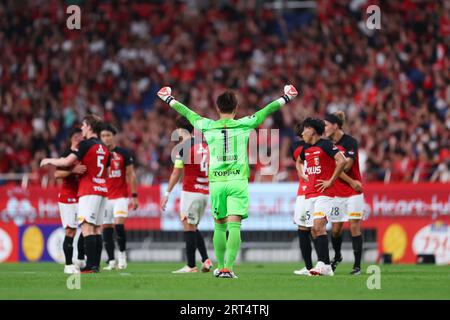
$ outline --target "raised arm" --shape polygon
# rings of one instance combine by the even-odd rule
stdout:
[[[188,120],[195,128],[200,129],[198,121],[204,118],[199,115],[191,110],[186,106],[176,100],[171,94],[171,87],[163,87],[158,91],[157,96],[161,99],[181,115],[188,119]]]
[[[247,122],[250,127],[255,128],[262,124],[267,117],[271,114],[277,111],[285,104],[289,102],[298,95],[298,93],[294,86],[290,85],[286,85],[284,88],[284,93],[281,97],[265,106],[264,108],[258,111],[254,115],[241,119],[246,122]]]
[[[75,154],[71,153],[70,155],[64,158],[46,158],[41,161],[40,166],[51,165],[59,167],[68,167],[74,164],[77,159],[77,157]]]

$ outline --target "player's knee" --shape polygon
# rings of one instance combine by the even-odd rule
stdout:
[[[359,236],[361,233],[361,231],[359,223],[350,223],[350,232],[352,236]]]
[[[325,231],[326,233],[325,227],[319,224],[315,225],[314,225],[312,229],[315,235],[317,236],[322,235]]]
[[[75,237],[76,233],[76,229],[72,228],[66,228],[65,231],[65,235],[68,237],[73,237],[71,238]]]

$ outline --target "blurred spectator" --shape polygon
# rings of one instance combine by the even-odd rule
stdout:
[[[382,5],[382,29],[370,32],[364,28],[367,3],[363,1],[319,0],[315,10],[279,11],[264,7],[264,1],[222,1],[211,4],[207,1],[163,1],[154,4],[138,1],[79,1],[82,12],[82,30],[67,30],[64,2],[55,0],[9,1],[0,2],[0,173],[35,172],[45,176],[47,171],[38,168],[39,160],[45,156],[57,156],[65,148],[68,129],[79,122],[87,112],[95,112],[122,129],[120,143],[134,151],[138,164],[137,173],[141,183],[154,184],[167,180],[171,169],[170,153],[174,143],[169,140],[174,126],[175,112],[156,99],[156,92],[162,85],[171,85],[176,96],[203,116],[215,118],[214,101],[224,88],[235,88],[239,94],[239,116],[248,115],[279,95],[283,85],[288,82],[298,85],[301,93],[298,99],[267,120],[263,127],[280,129],[280,173],[271,177],[260,176],[264,166],[256,165],[252,180],[296,180],[295,166],[288,152],[293,138],[293,125],[308,115],[323,116],[325,112],[345,110],[348,120],[347,131],[359,140],[365,181],[449,181],[450,126],[449,3],[444,1],[385,1]]]

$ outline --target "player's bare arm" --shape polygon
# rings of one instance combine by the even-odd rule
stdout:
[[[299,178],[306,182],[310,181],[309,180],[308,176],[303,172],[305,172],[304,169],[303,160],[300,159],[300,155],[296,160],[296,167]]]
[[[161,208],[164,212],[165,211],[169,196],[174,187],[180,180],[183,174],[183,169],[181,168],[173,168],[173,170],[169,179],[168,186],[167,190],[161,200]]]
[[[346,159],[342,152],[338,152],[334,157],[336,161],[336,167],[331,178],[328,180],[318,180],[319,183],[315,186],[318,187],[318,192],[322,192],[326,189],[333,185],[333,184],[343,171],[345,165],[347,160]]]
[[[84,174],[86,172],[87,168],[85,165],[79,164],[77,165],[76,165],[70,170],[59,170],[61,169],[56,170],[54,176],[56,177],[54,178],[60,179],[65,178],[73,174],[80,175]]]
[[[131,203],[132,210],[136,210],[139,206],[137,196],[137,180],[134,168],[134,165],[128,165],[126,168],[126,178],[127,182],[130,186],[132,194]]]
[[[345,173],[345,168],[344,166],[344,171],[340,174],[339,178],[340,178],[351,186],[354,190],[358,192],[362,192],[362,184],[360,181],[353,179]]]
[[[51,165],[59,167],[68,167],[73,165],[77,159],[77,156],[74,154],[70,154],[70,155],[64,158],[45,158],[41,161],[40,166],[41,167],[48,165]]]

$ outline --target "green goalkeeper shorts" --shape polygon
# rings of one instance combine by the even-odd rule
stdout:
[[[215,219],[222,219],[232,215],[236,215],[240,216],[244,219],[248,218],[249,197],[248,190],[248,180],[236,180],[224,181],[210,182],[209,186],[210,192],[212,213]]]

